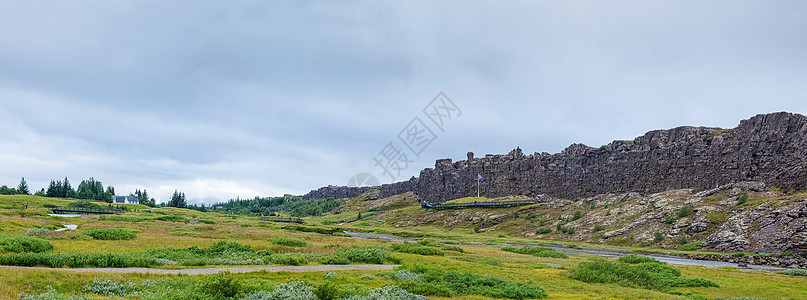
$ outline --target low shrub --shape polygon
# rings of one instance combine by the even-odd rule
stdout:
[[[346,258],[348,260],[353,263],[381,264],[385,263],[388,259],[389,250],[381,248],[369,248],[360,250],[358,249],[342,250],[336,253],[337,256]]]
[[[459,295],[480,295],[493,298],[520,299],[528,299],[545,298],[547,295],[543,289],[537,286],[510,282],[496,278],[466,273],[449,272],[441,269],[420,267],[410,267],[412,272],[419,271],[424,273],[420,281],[402,281],[401,286],[408,291],[416,294],[437,296],[444,297],[455,297]]]
[[[741,205],[746,203],[748,201],[749,197],[749,195],[747,191],[746,190],[743,194],[737,197],[737,205]]]
[[[374,289],[371,293],[366,296],[362,296],[356,295],[349,297],[343,299],[345,300],[426,300],[427,298],[421,295],[410,293],[403,289],[399,287],[395,286],[388,286]]]
[[[536,264],[530,265],[529,267],[538,269],[545,268],[564,269],[564,268],[562,265],[553,263],[538,263]]]
[[[217,274],[206,277],[201,284],[203,291],[208,294],[216,296],[221,296],[229,298],[235,297],[239,292],[242,286],[241,282],[227,271],[224,271]]]
[[[166,216],[161,216],[154,219],[155,220],[171,222],[186,222],[189,220],[186,218],[181,216],[175,215],[164,215]]]
[[[700,241],[694,241],[696,242],[687,243],[680,246],[681,250],[688,251],[692,251],[696,250],[701,249],[702,242]]]
[[[789,269],[784,271],[781,273],[785,275],[800,276],[807,276],[807,270],[801,269]]]
[[[581,262],[577,268],[570,270],[571,278],[590,283],[614,283],[628,287],[636,287],[665,292],[670,292],[673,287],[719,287],[713,282],[698,278],[682,278],[679,270],[664,263],[645,257],[631,255],[622,257],[616,262],[603,261]]]
[[[288,253],[286,254],[274,254],[269,256],[269,260],[272,264],[287,265],[305,265],[309,263],[308,258],[302,255],[294,253]]]
[[[392,244],[392,250],[398,252],[415,254],[424,255],[436,255],[443,256],[444,252],[439,249],[428,247],[420,245],[413,243],[405,242],[401,244]]]
[[[57,254],[37,253],[20,253],[18,254],[4,255],[0,256],[0,265],[27,266],[37,266],[57,268],[105,267],[113,268],[132,267],[150,267],[160,265],[155,258],[142,255],[137,255],[113,253],[101,253],[91,254],[73,253],[69,254],[61,253]]]
[[[618,261],[621,262],[630,264],[647,263],[658,262],[658,261],[650,257],[635,255],[636,254],[633,254],[624,256],[618,258]]]
[[[0,235],[0,252],[8,252],[19,253],[32,252],[37,253],[49,251],[54,248],[50,242],[39,238],[20,235]]]
[[[565,258],[569,257],[565,254],[557,251],[551,248],[545,247],[541,247],[527,246],[519,247],[505,246],[500,249],[509,252],[531,255],[539,257]]]
[[[304,240],[298,238],[283,236],[274,236],[276,237],[271,237],[269,240],[273,243],[279,245],[294,247],[304,247],[308,245],[308,242]]]
[[[34,227],[27,230],[24,234],[24,235],[29,236],[39,236],[44,235],[48,233],[52,232],[50,229],[38,227]]]
[[[593,230],[595,232],[601,231],[604,230],[604,226],[603,226],[599,224],[595,224]]]
[[[552,232],[552,230],[548,228],[542,227],[543,228],[539,228],[536,232],[536,234],[540,235],[543,234],[547,234]]]
[[[681,207],[678,212],[677,215],[678,218],[683,218],[688,216],[694,213],[694,208],[689,204],[688,204]]]
[[[448,251],[453,251],[457,252],[464,253],[464,249],[458,246],[450,245],[443,245],[442,248],[443,250]]]
[[[85,231],[84,234],[98,240],[128,240],[136,238],[136,234],[129,230],[117,228],[107,228],[103,229],[96,229]]]

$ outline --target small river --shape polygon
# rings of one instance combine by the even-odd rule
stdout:
[[[787,269],[772,266],[747,264],[749,265],[742,267],[735,263],[716,261],[689,259],[670,255],[652,254],[640,254],[627,249],[606,248],[584,247],[573,248],[567,246],[543,244],[537,244],[523,243],[518,245],[522,245],[548,247],[569,255],[588,255],[615,259],[622,256],[633,254],[653,258],[659,261],[674,265],[691,265],[708,267],[712,268],[723,267],[735,267],[739,269],[746,270],[780,271]],[[377,239],[404,242],[416,242],[417,240],[413,238],[407,238],[391,235],[383,234],[363,233],[343,231],[352,238],[373,239]],[[501,244],[496,247],[508,246],[508,244]]]

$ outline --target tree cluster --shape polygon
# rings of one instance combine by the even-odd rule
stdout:
[[[136,196],[139,200],[139,204],[144,205],[151,206],[149,207],[154,207],[156,206],[156,202],[154,198],[149,198],[147,191],[145,189],[141,192],[138,188],[132,196]]]
[[[283,212],[295,217],[318,216],[334,209],[343,203],[345,200],[329,198],[325,199],[304,200],[299,197],[270,197],[264,198],[256,197],[253,199],[232,199],[224,203],[217,203],[210,206],[209,210],[223,213],[249,215],[268,215],[278,212]]]
[[[94,180],[92,177],[81,182],[76,190],[73,189],[67,177],[65,177],[64,181],[51,181],[45,193],[46,197],[74,198],[79,199],[86,199],[104,201],[110,203],[112,202],[112,196],[115,194],[114,187],[108,186],[105,191],[103,184],[99,181]]]
[[[16,189],[12,188],[10,188],[6,185],[0,186],[0,195],[30,195],[29,188],[23,176],[20,182]]]
[[[178,192],[176,189],[172,196],[170,201],[165,206],[172,207],[185,208],[187,205],[186,198],[184,192]]]

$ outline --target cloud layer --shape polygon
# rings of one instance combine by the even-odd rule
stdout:
[[[15,185],[23,175],[36,190],[51,180],[67,176],[75,183],[92,176],[126,194],[140,188],[165,201],[176,188],[185,192],[192,201],[208,203],[232,198],[303,193],[324,184],[344,185],[355,173],[370,172],[385,180],[372,158],[405,127],[440,90],[462,108],[463,115],[450,121],[435,141],[396,178],[405,180],[444,156],[462,160],[466,152],[503,153],[519,146],[526,152],[557,152],[575,141],[597,146],[613,140],[632,138],[649,130],[685,125],[732,127],[754,114],[780,111],[807,112],[807,56],[806,4],[781,1],[658,2],[542,1],[477,2],[461,1],[409,1],[397,3],[288,1],[284,2],[234,1],[224,4],[212,1],[105,1],[33,3],[6,0],[0,6],[0,184]]]

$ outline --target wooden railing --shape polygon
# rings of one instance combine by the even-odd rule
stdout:
[[[422,202],[421,206],[425,208],[442,209],[453,209],[476,208],[500,208],[516,206],[529,205],[535,204],[541,202],[534,200],[516,200],[512,201],[486,202],[453,203],[431,202]]]
[[[303,219],[299,218],[287,217],[272,217],[266,216],[268,217],[261,217],[261,221],[279,222],[288,223],[295,223],[302,224],[304,223]]]
[[[123,212],[122,210],[112,209],[92,208],[76,207],[57,206],[50,209],[55,213],[67,213],[90,214],[122,214]]]

